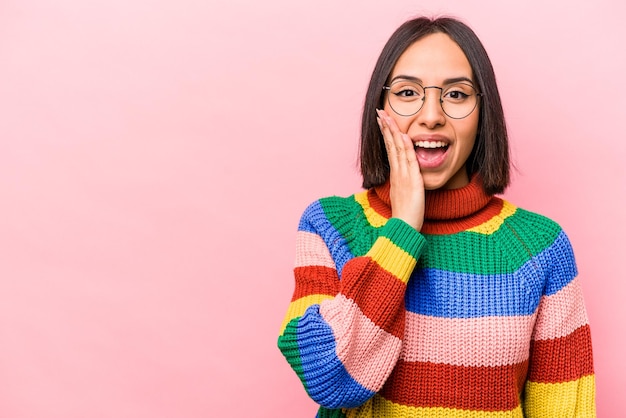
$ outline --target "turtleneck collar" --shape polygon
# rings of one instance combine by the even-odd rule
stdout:
[[[474,175],[466,186],[456,189],[447,189],[427,190],[425,196],[425,220],[439,221],[461,219],[476,213],[489,204],[493,197],[486,194],[482,185],[482,180],[479,175]],[[378,198],[389,208],[391,207],[389,194],[390,184],[388,180],[386,183],[373,189]]]

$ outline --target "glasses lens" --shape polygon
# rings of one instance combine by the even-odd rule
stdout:
[[[462,82],[444,86],[441,90],[441,106],[446,115],[454,119],[461,119],[466,117],[473,112],[477,105],[478,95],[472,84]],[[404,116],[411,116],[417,113],[423,106],[425,99],[425,89],[419,84],[404,80],[400,80],[393,83],[388,89],[388,100],[389,104],[395,113]],[[435,88],[439,89],[439,87],[426,87],[429,88]]]
[[[441,95],[441,103],[444,111],[450,118],[459,119],[469,116],[475,108],[477,104],[477,93],[471,84],[465,83],[456,83],[443,88]]]
[[[404,80],[395,81],[389,88],[388,97],[389,106],[398,114],[404,116],[411,116],[418,112],[421,108],[424,102],[424,90],[422,86],[418,84]]]

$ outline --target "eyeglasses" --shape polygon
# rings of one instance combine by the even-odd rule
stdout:
[[[447,116],[453,119],[461,119],[467,117],[473,112],[477,105],[479,96],[483,96],[483,93],[478,93],[472,85],[466,82],[460,82],[447,85],[443,87],[433,86],[424,87],[417,82],[406,80],[399,80],[388,86],[383,86],[383,90],[388,90],[387,98],[390,106],[395,113],[402,116],[411,116],[419,112],[423,106],[426,98],[426,89],[440,89],[440,96],[439,100],[443,111]]]

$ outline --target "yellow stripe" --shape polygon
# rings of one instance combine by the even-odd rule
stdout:
[[[363,191],[354,195],[355,199],[361,206],[368,222],[374,227],[381,227],[385,225],[388,219],[384,217],[375,211],[370,205],[367,196],[367,191]]]
[[[406,284],[416,264],[416,259],[404,250],[396,245],[386,237],[379,237],[367,254],[385,270],[392,274]]]
[[[333,296],[320,294],[315,294],[307,296],[298,299],[290,303],[287,312],[280,329],[280,335],[282,335],[288,323],[293,319],[302,316],[308,307],[315,304],[320,304],[324,300],[333,298]]]
[[[516,207],[507,201],[503,201],[503,206],[499,214],[495,216],[489,220],[475,227],[468,229],[467,231],[488,235],[493,233],[498,230],[503,223],[505,219],[514,214],[516,210]]]
[[[485,411],[463,410],[450,408],[436,407],[415,407],[396,404],[383,398],[376,394],[375,396],[359,408],[344,411],[348,418],[382,417],[393,418],[497,418],[523,418],[524,416],[520,406],[510,411],[499,411],[493,412]]]
[[[563,416],[580,417],[595,417],[595,379],[594,375],[588,375],[574,381],[559,383],[546,383],[526,382],[526,398],[524,404],[524,408],[528,417],[559,417]]]

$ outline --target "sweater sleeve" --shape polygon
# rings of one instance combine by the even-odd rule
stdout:
[[[335,249],[331,250],[327,242],[336,243],[340,238],[330,236],[324,229],[323,222],[317,222],[323,215],[322,207],[314,204],[306,210],[300,223],[297,240],[295,276],[295,290],[278,339],[279,348],[302,382],[309,396],[320,405],[329,409],[358,407],[379,391],[394,367],[400,354],[405,323],[404,296],[407,283],[426,241],[423,236],[403,221],[393,218],[380,228],[373,244],[364,255],[356,257],[349,255],[343,259]]]
[[[595,384],[590,329],[571,245],[565,233],[561,231],[546,253],[547,280],[538,310],[535,327],[531,341],[528,378],[526,382],[524,404],[525,416],[532,418],[548,417],[561,418],[570,417],[574,418],[595,417]]]

